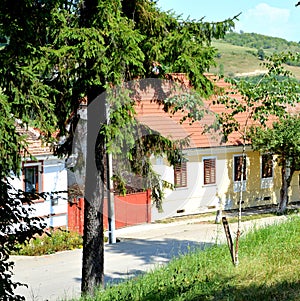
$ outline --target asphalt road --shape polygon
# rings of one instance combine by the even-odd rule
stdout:
[[[140,274],[166,263],[175,256],[189,252],[196,248],[201,248],[212,244],[225,242],[225,235],[223,230],[223,226],[205,222],[203,219],[192,219],[173,223],[165,224],[149,224],[125,228],[116,231],[117,238],[121,238],[121,242],[110,245],[105,245],[105,283],[115,283]],[[18,256],[13,256],[12,259],[15,263],[14,274],[14,280],[29,284],[27,288],[23,287],[18,289],[16,292],[25,296],[27,301],[46,301],[67,300],[71,298],[80,296],[81,270],[81,266],[82,250],[73,250],[50,255],[36,257]],[[242,227],[244,232],[253,227],[254,224],[259,226],[272,223],[278,221],[279,217],[273,217],[254,221],[255,222],[243,222]],[[236,224],[231,225],[232,235],[236,230]]]

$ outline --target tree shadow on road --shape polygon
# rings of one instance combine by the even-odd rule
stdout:
[[[110,244],[105,246],[105,260],[108,264],[107,272],[105,275],[105,283],[117,283],[124,280],[132,278],[154,269],[169,262],[172,259],[197,250],[202,250],[213,245],[212,243],[202,242],[197,242],[186,240],[180,240],[167,238],[159,240],[143,239],[134,239],[124,240],[115,244]],[[122,256],[122,260],[126,263],[118,270],[111,269],[109,266],[109,261],[118,254]]]

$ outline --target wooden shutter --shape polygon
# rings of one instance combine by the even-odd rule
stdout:
[[[262,178],[272,178],[273,176],[273,159],[271,154],[263,154],[262,157]]]
[[[235,156],[234,159],[234,181],[241,181],[242,165],[242,160],[243,156]],[[244,171],[243,180],[246,180],[246,156],[244,156]]]
[[[186,162],[180,162],[182,163],[175,164],[174,169],[174,183],[175,187],[186,187],[187,185],[187,166]]]
[[[211,184],[215,184],[216,182],[216,159],[205,159],[203,160],[204,168],[204,185]]]

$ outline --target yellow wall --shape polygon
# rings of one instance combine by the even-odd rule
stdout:
[[[278,204],[280,196],[281,180],[281,168],[275,160],[274,164],[273,183],[273,187],[267,188],[261,188],[261,178],[260,171],[261,165],[259,152],[247,151],[247,173],[246,190],[242,192],[244,202],[243,207],[249,207],[265,205]],[[232,209],[238,208],[240,193],[233,191],[234,184],[233,177],[233,159],[234,155],[241,155],[241,152],[227,153],[228,176],[230,183],[224,199],[231,200]],[[289,195],[290,197],[289,202],[300,202],[300,172],[295,172],[292,179],[291,186],[289,190]]]
[[[280,182],[280,171],[275,161],[274,164],[273,187],[265,188],[261,188],[261,173],[260,169],[261,167],[260,156],[260,152],[246,151],[247,159],[247,170],[246,189],[242,193],[243,204],[243,208],[247,207],[251,207],[264,205],[275,204],[277,203],[279,198]],[[234,155],[241,155],[241,152],[231,152],[227,153],[228,175],[229,181],[230,179],[230,184],[226,193],[226,200],[230,204],[232,209],[237,208],[239,203],[240,195],[239,191],[234,192],[233,169],[233,161]]]

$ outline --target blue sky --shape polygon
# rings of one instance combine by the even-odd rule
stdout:
[[[220,21],[238,14],[241,12],[239,19],[236,23],[235,30],[239,32],[241,29],[245,32],[253,32],[276,37],[280,37],[290,41],[300,42],[300,6],[295,7],[297,0],[224,0],[223,1],[217,0],[158,0],[157,6],[164,10],[168,10],[172,9],[177,14],[181,14],[185,18],[189,17],[193,19],[198,19],[205,17],[205,21]]]

